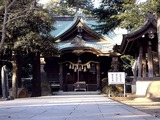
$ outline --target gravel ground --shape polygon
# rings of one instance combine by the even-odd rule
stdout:
[[[155,99],[151,98],[153,99],[149,98],[127,98],[129,99],[125,98],[126,99],[122,98],[110,98],[116,100],[120,102],[128,105],[138,109],[144,112],[152,115],[153,116],[160,118],[160,98],[153,98]]]

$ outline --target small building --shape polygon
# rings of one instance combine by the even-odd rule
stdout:
[[[135,61],[132,68],[133,68],[134,77],[133,80],[133,84],[136,85],[136,95],[145,96],[146,94],[150,94],[149,96],[153,96],[151,94],[155,94],[157,89],[154,85],[153,89],[148,87],[154,82],[158,83],[159,85],[158,81],[160,81],[159,66],[160,66],[159,61],[158,55],[160,54],[159,47],[160,47],[157,36],[157,20],[153,15],[149,15],[147,18],[145,23],[136,30],[133,32],[126,34],[123,35],[123,39],[120,48],[120,50],[122,54],[128,54],[133,56],[135,60]],[[153,92],[148,93],[150,88],[151,89],[152,89]]]

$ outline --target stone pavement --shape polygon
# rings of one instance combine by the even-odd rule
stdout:
[[[55,96],[50,96],[30,98],[24,98],[7,101],[0,101],[0,120],[160,120],[160,119],[157,118],[131,107],[109,99],[101,95],[57,95]]]

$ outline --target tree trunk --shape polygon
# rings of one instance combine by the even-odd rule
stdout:
[[[17,64],[17,70],[18,68],[17,73],[17,78],[18,84],[18,88],[21,88],[22,86],[22,79],[21,81],[22,75],[22,57],[19,52],[18,52],[16,56]]]
[[[0,51],[1,51],[5,40],[6,34],[6,24],[8,11],[7,6],[5,6],[5,10],[3,19],[2,30],[2,35],[0,43]]]
[[[17,80],[17,68],[18,70],[17,65],[16,52],[17,51],[13,51],[12,55],[13,59],[12,64],[13,69],[12,72],[12,96],[15,98],[17,98],[18,85]]]
[[[32,87],[32,97],[36,97],[41,96],[41,86],[40,71],[40,53],[32,53],[32,60],[33,64],[32,65],[33,69],[32,73],[33,72]]]
[[[158,59],[159,63],[159,77],[160,75],[160,15],[158,15],[157,22],[157,30],[158,44],[158,57],[159,61]]]

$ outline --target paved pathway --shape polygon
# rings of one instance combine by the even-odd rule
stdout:
[[[8,101],[0,101],[0,120],[160,120],[160,119],[154,117],[150,115],[133,108],[117,102],[111,100],[107,98],[100,95],[58,95],[56,96],[50,96],[33,98],[29,98],[19,99]]]

